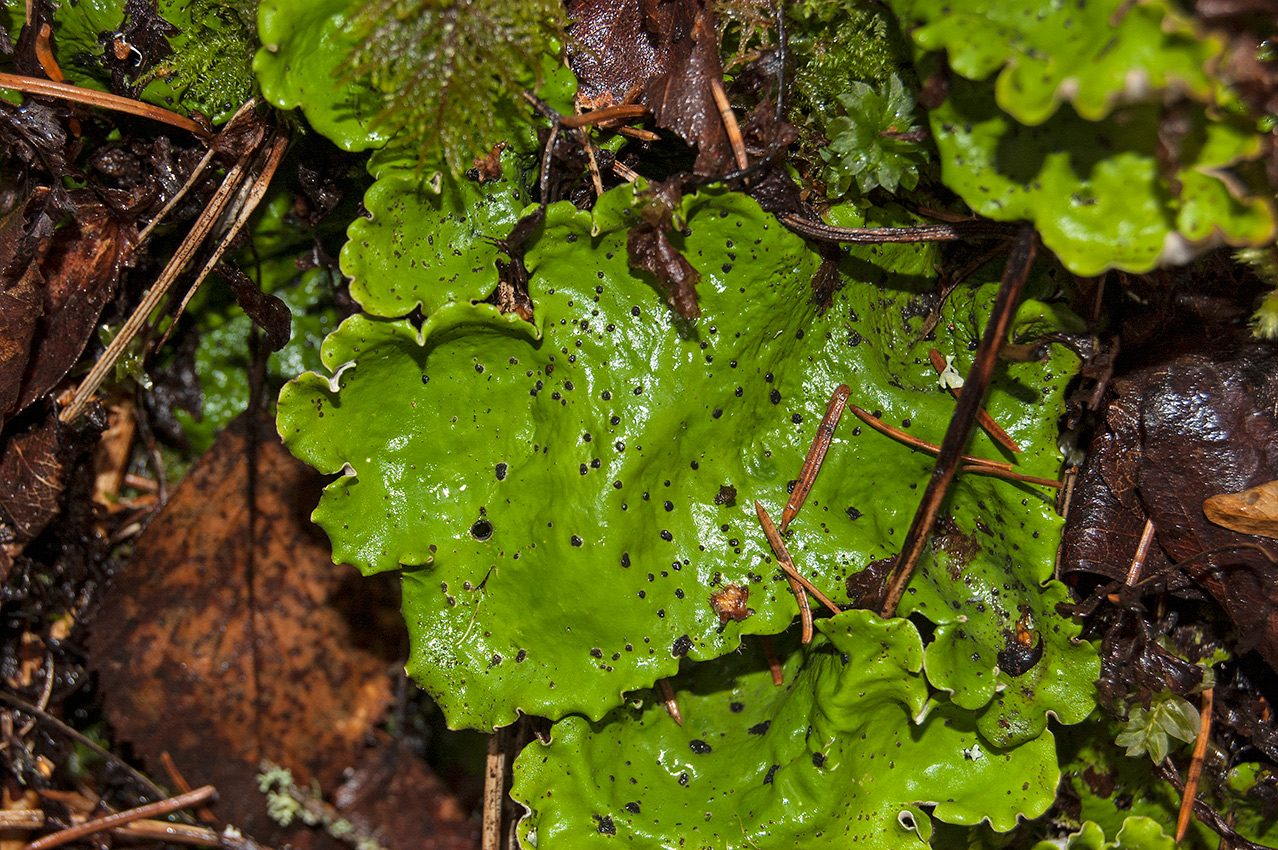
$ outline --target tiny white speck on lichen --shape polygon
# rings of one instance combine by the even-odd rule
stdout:
[[[948,354],[945,358],[945,366],[938,376],[938,385],[943,388],[951,388],[957,390],[962,388],[965,382],[963,378],[953,365],[954,357]]]

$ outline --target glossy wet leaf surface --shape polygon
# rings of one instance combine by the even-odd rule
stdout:
[[[1068,850],[1171,850],[1177,845],[1172,837],[1166,834],[1158,822],[1142,816],[1134,815],[1124,819],[1111,841],[1106,839],[1105,831],[1097,824],[1089,821],[1083,824],[1081,829],[1067,838],[1063,846]],[[1046,850],[1050,847],[1060,847],[1058,842],[1040,842],[1034,850]]]
[[[253,67],[265,98],[281,109],[301,109],[311,127],[345,150],[358,151],[381,147],[393,134],[375,121],[382,104],[382,95],[365,80],[349,78],[343,71],[348,58],[359,42],[353,23],[354,11],[350,0],[305,0],[263,0],[258,8],[258,31],[262,47],[254,58]]]
[[[1045,244],[1074,273],[1093,276],[1110,267],[1143,273],[1160,264],[1183,262],[1203,247],[1223,241],[1233,245],[1261,243],[1271,236],[1274,226],[1272,206],[1256,198],[1239,198],[1237,181],[1226,181],[1216,171],[1257,156],[1259,139],[1245,123],[1188,115],[1174,182],[1167,179],[1160,153],[1160,109],[1154,105],[1128,107],[1100,121],[1086,121],[1071,108],[1063,107],[1041,126],[1020,125],[997,107],[991,84],[955,79],[947,101],[928,114],[942,163],[943,180],[979,213],[998,220],[1033,220]]]
[[[627,188],[604,197],[593,217],[556,204],[526,254],[537,327],[465,298],[440,307],[418,329],[410,322],[353,317],[324,343],[324,363],[337,379],[305,374],[281,394],[279,427],[290,449],[325,472],[353,471],[331,484],[315,517],[333,539],[334,557],[372,572],[404,566],[405,615],[414,639],[410,671],[439,701],[453,726],[491,727],[513,721],[516,710],[556,718],[573,711],[598,719],[628,692],[676,671],[681,656],[707,660],[736,649],[742,634],[780,632],[798,610],[752,515],[755,498],[779,514],[833,387],[848,382],[854,402],[923,437],[939,441],[953,406],[925,355],[936,344],[965,366],[993,287],[955,295],[945,311],[946,340],[916,343],[904,317],[931,267],[929,251],[915,247],[863,252],[844,263],[849,280],[823,315],[808,302],[817,257],[745,197],[710,190],[684,200],[682,249],[700,273],[701,320],[676,322],[653,284],[627,268],[623,226],[633,218]],[[1058,526],[1050,495],[1033,487],[968,476],[959,482],[949,508],[960,534],[978,537],[962,565],[934,558],[905,605],[944,626],[927,675],[971,709],[989,704],[997,686],[1005,691],[982,721],[982,734],[1005,745],[1038,737],[1049,709],[1072,721],[1084,715],[1096,666],[1090,648],[1071,643],[1073,628],[1051,611],[1061,589],[1038,585],[1049,576]],[[807,506],[791,527],[790,549],[803,571],[833,598],[846,601],[845,579],[873,560],[895,553],[930,470],[930,460],[848,419],[841,427]],[[999,373],[988,408],[1028,450],[1017,466],[1028,474],[1056,475],[1055,422],[1074,358],[1060,350],[1044,365],[1017,364]],[[1016,681],[994,669],[1019,620],[1042,641],[1043,655]],[[730,582],[748,590],[751,617],[722,626],[709,597]],[[1000,450],[979,434],[972,450],[997,458]],[[736,488],[735,502],[715,504],[723,485]]]
[[[1153,92],[1173,91],[1206,102],[1219,85],[1207,71],[1223,50],[1221,41],[1199,37],[1192,22],[1163,0],[1126,3],[1115,1],[1046,4],[1025,0],[993,4],[972,0],[898,0],[891,4],[917,45],[927,51],[946,51],[951,69],[969,80],[984,80],[996,74],[995,93],[999,107],[1026,125],[1038,125],[1048,119],[1062,102],[1069,102],[1086,120],[1102,119],[1118,104],[1146,98]]]
[[[529,199],[527,184],[534,160],[509,151],[501,153],[502,172],[499,179],[481,183],[467,176],[455,178],[445,168],[422,174],[400,154],[375,154],[368,168],[378,179],[363,197],[368,216],[357,218],[348,229],[349,240],[342,252],[342,270],[352,279],[351,296],[372,316],[401,317],[419,306],[426,315],[451,302],[481,301],[491,294],[498,283],[497,260],[505,258],[491,239],[507,236]]]
[[[884,621],[865,611],[851,611],[818,624],[823,636],[788,657],[783,687],[775,686],[758,644],[714,664],[693,665],[675,683],[684,724],[678,727],[649,691],[597,724],[572,716],[554,726],[549,747],[533,742],[516,762],[514,796],[534,811],[521,825],[521,839],[540,848],[607,846],[609,840],[640,847],[757,847],[806,846],[813,841],[878,848],[928,847],[932,817],[950,823],[974,825],[986,817],[996,830],[1009,830],[1021,815],[1034,818],[1052,802],[1059,773],[1050,732],[1009,751],[989,747],[972,726],[971,715],[942,700],[928,704],[928,687],[920,671],[923,645],[913,625],[903,620]]]

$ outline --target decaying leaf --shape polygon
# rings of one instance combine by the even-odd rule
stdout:
[[[1231,359],[1184,356],[1161,367],[1144,369],[1116,381],[1106,415],[1108,430],[1098,433],[1075,495],[1083,509],[1072,514],[1064,538],[1063,571],[1100,573],[1115,581],[1125,581],[1146,519],[1154,524],[1157,545],[1150,547],[1140,579],[1160,575],[1173,592],[1192,582],[1217,600],[1237,626],[1242,649],[1255,648],[1271,666],[1278,665],[1278,565],[1263,553],[1274,548],[1266,539],[1216,524],[1204,513],[1204,501],[1222,492],[1240,493],[1278,479],[1278,418],[1273,413],[1278,396],[1278,359],[1270,348],[1246,347]]]
[[[49,524],[58,511],[58,499],[62,492],[65,469],[58,456],[60,426],[55,417],[48,417],[24,432],[10,435],[0,446],[0,579],[7,575],[14,556]]]
[[[389,703],[388,662],[353,644],[350,628],[334,603],[350,594],[350,570],[332,566],[325,543],[306,519],[319,491],[316,477],[289,457],[267,431],[257,449],[255,474],[248,468],[252,445],[242,420],[224,432],[140,538],[129,564],[117,574],[95,627],[92,645],[109,714],[118,731],[149,761],[168,751],[191,784],[215,783],[225,805],[246,815],[243,825],[261,839],[274,835],[253,779],[262,758],[290,768],[300,784],[334,788],[343,771],[360,761],[366,737]]]
[[[1210,521],[1226,528],[1246,534],[1278,538],[1278,481],[1271,481],[1241,492],[1217,495],[1206,499],[1203,505],[1204,513]]]
[[[43,281],[37,264],[31,262],[30,251],[23,251],[19,243],[30,241],[24,238],[24,208],[20,207],[7,215],[0,223],[0,427],[4,421],[5,415],[16,407],[36,325],[43,311]]]
[[[81,354],[95,332],[99,314],[114,294],[122,269],[131,263],[136,232],[133,226],[98,200],[89,190],[73,191],[66,200],[44,190],[34,193],[20,211],[10,215],[0,231],[0,295],[5,307],[0,323],[0,422],[25,408],[59,382]]]
[[[695,287],[701,275],[671,241],[670,235],[674,228],[673,215],[682,197],[675,180],[652,187],[651,193],[646,194],[640,210],[641,221],[630,228],[627,235],[626,248],[631,267],[650,272],[663,284],[668,293],[668,301],[680,316],[688,320],[700,316]]]
[[[635,0],[611,0],[607,2],[579,2],[570,5],[572,49],[570,60],[578,80],[581,101],[594,107],[633,102],[649,106],[657,125],[673,131],[699,151],[694,169],[699,174],[721,174],[734,169],[731,144],[714,99],[712,85],[722,82],[715,14],[698,0],[646,3]]]

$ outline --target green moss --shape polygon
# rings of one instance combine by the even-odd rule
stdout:
[[[563,4],[554,0],[529,0],[517,3],[501,0],[443,3],[436,0],[368,0],[356,5],[352,21],[358,43],[342,73],[366,77],[384,100],[376,121],[400,136],[401,143],[427,151],[439,148],[455,175],[469,167],[473,157],[484,154],[506,135],[502,114],[516,108],[522,89],[535,89],[542,78],[543,56],[554,53],[565,22]]]

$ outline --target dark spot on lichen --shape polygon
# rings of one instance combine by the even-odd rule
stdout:
[[[1025,644],[1025,639],[1010,631],[1005,632],[1006,644],[997,654],[999,668],[1013,678],[1018,677],[1026,673],[1041,659],[1043,652],[1043,639],[1041,635],[1037,635],[1037,642],[1029,645]]]
[[[697,754],[709,754],[712,750],[711,746],[703,740],[699,739],[695,739],[690,742],[690,749]]]
[[[693,647],[693,643],[690,637],[686,633],[677,638],[673,641],[671,652],[673,657],[680,658],[685,657]]]
[[[747,730],[749,735],[763,735],[768,731],[771,721],[769,720],[765,720],[751,727]]]
[[[495,467],[495,472],[497,480],[501,481],[505,479],[508,471],[508,464],[504,462],[498,462]]]
[[[737,493],[736,488],[730,485],[725,484],[720,486],[718,492],[714,498],[714,504],[718,506],[726,506],[730,507],[734,505]]]
[[[481,518],[472,525],[470,532],[473,538],[480,542],[484,542],[491,538],[493,531],[493,526],[487,519]]]
[[[592,815],[598,821],[597,832],[601,834],[612,835],[616,835],[616,828],[610,816]]]

